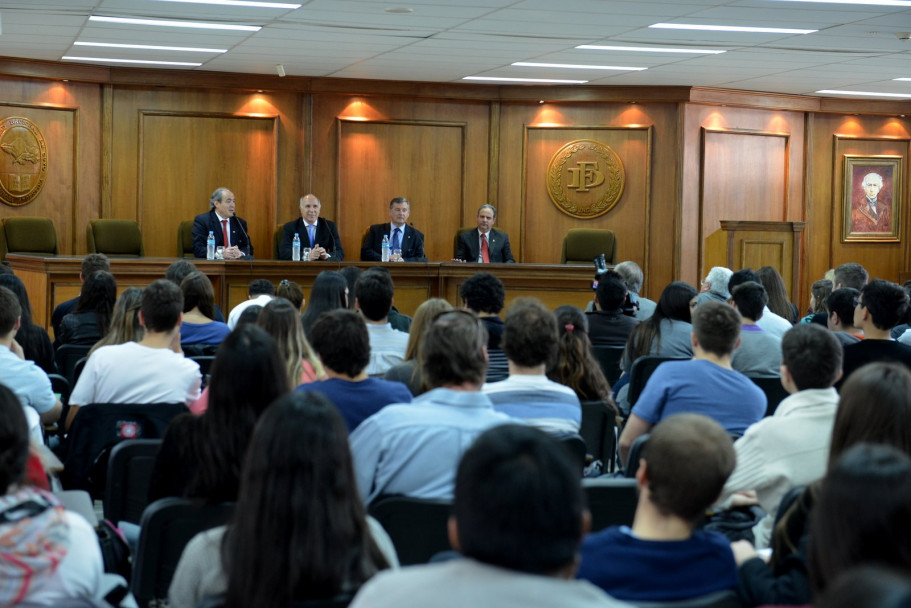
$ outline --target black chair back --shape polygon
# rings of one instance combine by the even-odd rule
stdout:
[[[768,377],[764,378],[756,377],[750,377],[750,380],[754,382],[765,394],[767,399],[767,408],[765,416],[769,416],[773,415],[781,401],[783,401],[789,394],[782,384],[780,377]]]
[[[213,355],[202,355],[198,356],[192,356],[188,357],[199,364],[201,373],[205,382],[210,374],[211,367],[215,358]]]
[[[624,347],[610,346],[593,346],[593,354],[598,361],[603,372],[609,384],[613,386],[621,376],[620,362],[624,351]]]
[[[290,608],[347,608],[353,599],[352,595],[345,594],[336,597],[327,599],[305,600],[295,601],[290,604]],[[200,601],[195,608],[223,608],[225,603],[223,596],[214,597],[210,596]]]
[[[638,469],[643,448],[649,437],[649,433],[645,433],[636,438],[630,448],[627,458],[627,462],[624,463],[624,476],[628,478],[634,478]]]
[[[77,361],[74,367],[73,374],[73,385],[75,386],[85,367],[87,360],[86,356]]]
[[[606,477],[582,479],[582,484],[592,519],[590,531],[594,532],[615,525],[631,525],[634,517],[637,504],[637,485],[635,479]]]
[[[149,489],[155,461],[162,442],[162,439],[132,439],[116,444],[111,451],[108,463],[107,482],[103,504],[105,518],[117,524],[122,521],[139,524],[144,510],[148,504]]]
[[[639,608],[742,608],[742,604],[736,591],[734,590],[723,590],[692,598],[683,600],[646,602],[642,601],[636,601],[628,602]]]
[[[577,434],[567,434],[558,436],[561,443],[567,450],[581,476],[587,464],[587,447],[585,442],[581,435]]]
[[[403,496],[387,496],[378,498],[368,506],[368,513],[381,524],[393,541],[401,565],[407,565],[427,563],[435,553],[452,549],[449,542],[447,524],[452,508],[452,501],[410,498]]]
[[[690,360],[686,358],[670,357],[645,356],[639,358],[634,361],[630,369],[630,377],[628,393],[628,401],[631,408],[637,401],[649,378],[658,366],[667,361],[683,361]]]
[[[616,419],[614,411],[601,401],[582,401],[581,405],[582,409],[582,418],[580,432],[589,453],[594,459],[601,460],[604,465],[606,471],[613,471],[616,463]]]
[[[76,365],[79,360],[85,358],[92,346],[90,345],[63,344],[56,349],[55,354],[55,360],[59,373],[65,377],[72,387],[75,387],[75,378],[74,374]]]

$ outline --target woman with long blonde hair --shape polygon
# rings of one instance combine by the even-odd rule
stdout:
[[[265,305],[256,323],[277,341],[282,358],[285,361],[290,383],[295,386],[326,377],[320,359],[315,354],[305,336],[301,323],[300,313],[288,299],[277,297]]]
[[[446,300],[439,298],[431,298],[422,303],[416,311],[409,333],[409,337],[403,363],[392,367],[385,373],[384,378],[388,380],[402,382],[408,387],[413,396],[418,396],[427,390],[423,385],[423,376],[420,366],[420,354],[422,338],[427,329],[435,317],[445,311],[452,310],[452,306]]]

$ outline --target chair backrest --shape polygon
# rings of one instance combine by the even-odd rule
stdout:
[[[608,382],[612,386],[615,384],[622,374],[620,363],[625,348],[620,346],[599,346],[593,345],[593,354],[598,361],[603,372]]]
[[[583,479],[582,484],[586,497],[588,507],[592,518],[590,531],[594,532],[615,525],[632,525],[638,500],[636,480],[627,478],[600,477]]]
[[[783,401],[789,394],[782,384],[780,377],[768,377],[764,378],[756,377],[750,377],[750,380],[754,382],[765,394],[767,399],[767,408],[765,416],[769,416],[773,415],[781,401]]]
[[[368,506],[368,513],[379,522],[389,535],[395,547],[401,565],[407,565],[425,563],[436,553],[451,549],[448,538],[447,524],[452,508],[452,501],[410,498],[405,496],[387,496],[378,498]]]
[[[87,361],[87,357],[83,357],[76,362],[73,371],[73,386],[77,383],[85,366]]]
[[[628,393],[628,400],[631,408],[636,403],[649,378],[659,365],[667,361],[681,361],[688,360],[687,358],[669,357],[646,356],[636,359],[630,369],[630,377]]]
[[[346,608],[351,603],[353,596],[349,594],[344,594],[333,598],[313,600],[307,600],[295,601],[290,604],[290,608]],[[204,598],[198,603],[195,608],[223,608],[225,604],[225,598],[222,596],[211,596]]]
[[[214,355],[194,355],[194,356],[187,357],[199,364],[200,368],[200,372],[204,378],[210,374],[211,367],[214,361],[215,357]]]
[[[577,434],[566,434],[558,437],[562,445],[567,449],[569,454],[577,468],[581,478],[587,463],[587,447],[585,442],[581,435]]]
[[[477,226],[470,227],[466,227],[460,228],[454,236],[453,247],[453,257],[455,257],[458,252],[459,242],[459,238],[462,234],[473,230],[477,230]],[[466,261],[473,262],[477,260],[468,260]]]
[[[48,377],[51,382],[52,392],[60,395],[61,402],[65,407],[68,403],[70,394],[71,394],[72,386],[68,380],[61,374],[48,374]]]
[[[274,231],[273,235],[272,252],[272,258],[278,261],[279,257],[279,250],[282,238],[283,238],[283,232],[284,228],[283,225],[278,225]],[[302,240],[302,250],[304,245]],[[309,239],[307,242],[309,247]]]
[[[113,219],[96,219],[89,222],[86,229],[87,237],[87,247],[89,253],[100,253],[116,257],[130,257],[143,256],[143,248],[142,239],[138,224],[135,220]]]
[[[193,223],[192,219],[180,222],[177,233],[177,258],[195,258],[193,247],[193,233],[192,235]]]
[[[616,264],[616,236],[613,231],[602,229],[570,229],[564,238],[561,256],[561,264],[581,264],[590,265],[595,257],[604,254],[607,264]]]
[[[606,471],[613,471],[616,461],[616,420],[614,412],[602,401],[581,401],[582,415],[580,433],[585,442],[588,451],[596,460],[601,460]]]
[[[51,255],[59,255],[59,248],[54,223],[48,218],[23,216],[6,218],[0,225],[0,232],[2,236],[0,240],[0,261],[4,260],[7,253],[41,253]]]
[[[639,462],[641,458],[643,449],[649,437],[649,433],[645,433],[636,438],[631,446],[624,464],[624,476],[628,478],[635,478],[639,466]]]
[[[652,602],[644,601],[634,601],[630,603],[638,608],[741,608],[743,605],[736,591],[732,589],[714,592],[693,598],[673,601],[656,601]]]
[[[108,464],[107,483],[103,502],[105,518],[117,524],[121,521],[139,524],[144,510],[148,504],[148,497],[153,468],[162,442],[162,439],[130,439],[117,444],[112,448]]]
[[[183,403],[129,404],[96,403],[81,407],[74,419],[69,431],[64,460],[64,470],[60,478],[65,489],[87,489],[95,498],[102,499],[105,489],[108,457],[114,445],[128,439],[157,439],[162,437],[167,426],[174,417],[188,411]]]
[[[55,354],[55,362],[60,373],[70,383],[71,387],[75,387],[75,371],[76,365],[80,360],[85,358],[92,346],[90,345],[63,344],[56,349]]]
[[[155,501],[146,508],[141,520],[141,530],[138,546],[134,556],[131,590],[140,608],[162,605],[161,601],[166,600],[171,581],[184,548],[196,534],[226,523],[234,509],[234,504],[200,505],[189,500],[176,498],[166,498]]]

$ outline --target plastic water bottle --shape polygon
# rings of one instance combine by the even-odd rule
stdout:
[[[300,238],[298,233],[295,233],[293,237],[292,244],[292,261],[300,261],[301,257],[301,243]]]
[[[388,235],[384,235],[381,247],[381,262],[389,262],[390,258],[390,245]]]
[[[207,249],[206,260],[215,260],[215,249],[216,249],[214,233],[213,231],[209,231],[207,239]]]

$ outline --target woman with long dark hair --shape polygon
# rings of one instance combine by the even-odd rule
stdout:
[[[323,271],[316,278],[311,289],[310,298],[301,319],[305,334],[309,339],[309,332],[319,315],[326,311],[342,308],[348,308],[349,298],[348,282],[340,273],[333,271]]]
[[[0,286],[9,288],[18,298],[21,310],[19,329],[16,333],[15,339],[22,348],[25,359],[33,362],[40,367],[44,372],[49,374],[57,372],[54,356],[54,350],[50,339],[45,329],[33,323],[31,306],[24,283],[16,276],[12,274],[0,274]]]
[[[105,335],[109,328],[116,296],[116,281],[111,273],[104,271],[95,271],[84,281],[79,298],[73,312],[63,317],[61,324],[61,335],[56,337],[55,345],[66,344],[93,345]]]
[[[551,363],[547,372],[547,378],[572,388],[581,401],[601,401],[616,414],[616,410],[611,394],[611,389],[598,361],[594,357],[591,343],[587,333],[588,325],[586,316],[577,306],[565,305],[557,308],[554,312],[557,322],[559,337],[559,349],[557,358]]]
[[[763,266],[757,271],[760,281],[765,288],[769,296],[768,307],[772,312],[785,319],[792,324],[797,322],[799,314],[799,310],[796,305],[788,300],[787,290],[783,279],[776,269],[771,266]]]
[[[620,367],[627,371],[634,361],[640,357],[650,355],[668,357],[693,357],[690,335],[692,331],[690,302],[699,295],[695,288],[683,281],[674,281],[665,287],[660,297],[653,315],[635,327],[628,340]]]
[[[225,595],[225,608],[245,608],[253,606],[288,606],[297,601],[331,598],[341,594],[353,594],[367,579],[391,564],[398,565],[389,538],[376,522],[365,516],[352,466],[347,428],[336,408],[324,396],[311,392],[293,392],[270,406],[256,426],[245,461],[237,505],[229,525],[199,534],[187,546],[179,563],[168,595],[173,608],[194,607],[204,596]]]
[[[181,344],[204,344],[211,345],[220,344],[231,331],[225,322],[214,321],[215,307],[214,290],[210,280],[203,272],[195,271],[189,274],[181,281],[180,286],[184,298],[183,315],[181,326]]]

